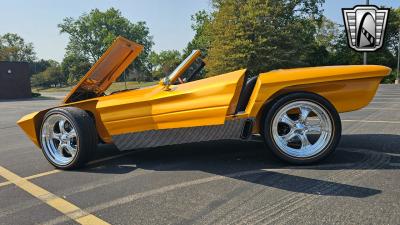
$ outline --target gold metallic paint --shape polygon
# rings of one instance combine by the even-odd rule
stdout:
[[[256,124],[252,133],[258,133],[262,109],[266,103],[283,94],[298,91],[305,91],[318,94],[329,100],[340,113],[359,109],[367,105],[374,96],[380,81],[383,77],[390,73],[390,69],[383,66],[367,65],[365,66],[339,66],[306,68],[278,70],[260,74],[245,111],[240,114],[234,115],[246,70],[240,70],[217,76],[178,85],[170,85],[167,89],[162,83],[149,87],[117,93],[108,96],[104,96],[76,102],[62,104],[58,107],[72,106],[80,108],[89,112],[94,117],[98,134],[103,141],[109,143],[113,142],[110,136],[154,129],[165,129],[223,124],[227,120],[242,118],[256,118]],[[114,66],[111,70],[99,62],[95,64],[94,68],[103,68],[104,74],[98,74],[101,78],[94,87],[98,91],[103,92],[122,72],[122,68],[126,68],[138,54],[139,44],[121,58],[116,58],[118,66],[109,62],[105,64]],[[21,118],[17,123],[34,143],[39,146],[39,134],[42,121],[45,114],[51,108],[42,111],[29,114]],[[92,68],[65,99],[66,103],[74,91],[83,86],[95,69]],[[114,45],[134,43],[121,38]],[[119,50],[126,52],[125,46]],[[180,70],[179,74],[185,72]]]
[[[205,79],[178,85],[172,85],[169,90],[165,90],[163,85],[156,85],[140,89],[128,91],[82,101],[60,105],[59,107],[64,107],[68,106],[80,108],[91,113],[95,117],[97,131],[101,139],[106,143],[110,143],[112,135],[156,129],[164,129],[223,124],[228,114],[228,110],[233,98],[241,91],[237,87],[237,83],[242,80],[245,74],[245,70],[239,70],[237,71]],[[22,118],[17,122],[35,144],[39,146],[39,141],[38,137],[40,129],[40,125],[44,115],[44,114],[52,108],[28,115]]]
[[[153,129],[165,129],[185,127],[223,124],[232,100],[237,93],[237,82],[242,79],[246,70],[241,70],[222,75],[178,85],[171,85],[169,90],[165,90],[162,85],[157,85],[149,88],[130,91],[99,98],[99,101],[96,108],[106,129],[110,135],[114,135],[131,132],[135,132]]]
[[[340,113],[357,110],[368,105],[374,96],[382,78],[390,73],[391,69],[383,66],[373,65],[355,65],[351,66],[334,66],[305,68],[282,70],[277,70],[266,73],[260,74],[246,110],[249,117],[257,117],[257,123],[253,130],[254,133],[259,132],[259,127],[262,109],[267,102],[282,94],[298,91],[304,91],[318,94],[329,100]]]

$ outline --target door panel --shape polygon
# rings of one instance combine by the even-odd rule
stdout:
[[[166,129],[200,126],[216,125],[223,124],[228,113],[232,101],[237,94],[236,91],[241,89],[237,87],[238,81],[242,80],[246,70],[241,70],[230,73],[200,80],[178,85],[172,85],[169,90],[165,90],[160,86],[156,86],[142,90],[133,91],[113,95],[102,98],[97,107],[103,122],[110,135],[115,135],[149,130]],[[239,82],[240,87],[243,82]]]

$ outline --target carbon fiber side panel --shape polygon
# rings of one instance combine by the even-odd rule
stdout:
[[[112,140],[119,150],[128,150],[138,148],[142,148],[162,146],[168,145],[189,143],[215,140],[232,139],[239,139],[246,119],[242,119],[238,120],[234,120],[226,121],[224,125],[207,126],[183,128],[172,129],[154,130],[118,135],[112,137]]]

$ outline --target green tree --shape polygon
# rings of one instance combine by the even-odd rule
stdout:
[[[36,74],[44,71],[48,68],[53,65],[56,65],[58,62],[55,61],[50,59],[51,60],[39,59],[41,60],[34,61],[29,64],[30,66],[31,75],[32,74]]]
[[[390,8],[389,16],[388,18],[384,43],[384,48],[386,48],[394,54],[397,52],[397,47],[399,43],[399,38],[400,18],[400,7],[398,8]]]
[[[387,23],[387,26],[384,39],[383,47],[375,52],[369,52],[367,58],[368,64],[384,65],[392,68],[396,68],[397,58],[398,32],[400,25],[400,8],[395,9],[391,7]],[[343,27],[342,30],[335,40],[334,49],[331,54],[331,64],[337,64],[341,65],[352,64],[363,64],[363,53],[352,50],[348,45],[347,36]],[[393,73],[382,81],[385,83],[393,83],[395,78],[394,73]]]
[[[189,55],[193,50],[199,50],[203,53],[202,54],[203,57],[207,56],[209,46],[210,46],[211,38],[209,32],[208,34],[209,27],[213,18],[212,17],[209,13],[204,10],[202,10],[191,16],[192,23],[191,28],[195,31],[195,35],[193,39],[189,42],[187,46],[184,50],[183,56],[185,57]]]
[[[0,60],[13,61],[20,61],[31,62],[35,60],[36,56],[33,45],[32,43],[26,43],[24,39],[16,34],[12,33],[7,33],[1,36],[0,34]]]
[[[61,70],[64,75],[65,75],[68,84],[74,84],[88,72],[91,66],[91,65],[88,59],[83,56],[74,54],[66,54],[61,64]]]
[[[117,36],[123,36],[144,46],[144,49],[141,55],[135,61],[133,67],[140,72],[148,72],[148,58],[153,42],[148,28],[145,22],[132,23],[127,19],[122,16],[120,11],[113,8],[111,8],[103,12],[98,9],[94,9],[89,12],[84,14],[77,19],[69,17],[65,18],[62,23],[58,25],[61,33],[69,34],[69,42],[66,49],[67,51],[67,56],[73,55],[82,57],[89,60],[92,64],[97,61]]]
[[[165,50],[167,51],[162,51],[159,53],[151,52],[149,59],[150,58],[151,69],[153,77],[159,79],[164,77],[168,75],[180,64],[182,57],[179,51],[175,50]]]
[[[320,7],[324,0],[297,0],[279,1],[257,0],[213,0],[216,10],[213,14],[213,19],[207,32],[210,36],[210,46],[206,60],[207,63],[208,75],[214,75],[242,68],[248,68],[251,74],[257,74],[263,71],[279,68],[287,68],[311,65],[308,61],[308,57],[314,46],[316,29],[314,20],[320,20],[322,13]]]
[[[315,66],[328,65],[335,64],[332,60],[332,55],[336,49],[336,42],[340,34],[340,30],[339,25],[330,20],[323,16],[322,15],[321,20],[314,22],[316,28],[316,32],[314,36],[315,40],[310,47],[310,51],[306,59],[306,60],[310,66]]]
[[[32,86],[37,87],[60,87],[66,84],[66,80],[67,80],[61,69],[61,67],[59,63],[55,61],[49,61],[50,65],[47,69],[42,72],[33,75],[31,80],[32,82]]]

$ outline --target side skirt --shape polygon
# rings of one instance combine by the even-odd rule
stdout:
[[[169,145],[190,143],[217,140],[244,139],[240,137],[247,119],[239,119],[226,121],[225,124],[221,125],[204,126],[172,129],[154,130],[117,135],[112,137],[112,140],[119,150],[128,150],[138,148],[145,148]]]

